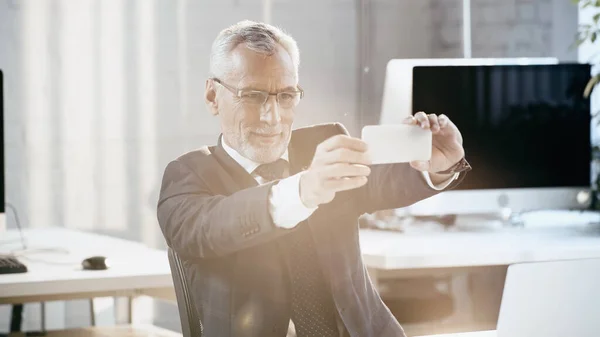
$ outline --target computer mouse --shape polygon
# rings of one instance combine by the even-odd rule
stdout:
[[[102,256],[93,256],[88,258],[87,258],[82,261],[82,266],[84,270],[104,270],[108,269],[109,265],[109,264],[106,257]]]

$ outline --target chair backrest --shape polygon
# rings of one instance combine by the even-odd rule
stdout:
[[[178,308],[182,329],[183,337],[198,337],[202,336],[203,329],[201,321],[198,316],[193,300],[188,287],[187,280],[183,267],[182,262],[176,252],[169,247],[168,250],[168,255],[177,301]]]

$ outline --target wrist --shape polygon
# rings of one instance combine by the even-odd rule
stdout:
[[[314,208],[319,206],[319,203],[316,197],[312,196],[307,187],[306,176],[305,172],[304,172],[300,175],[299,184],[299,191],[300,199],[303,205],[308,208]]]
[[[454,175],[454,173],[450,174],[430,173],[429,172],[429,176],[431,181],[434,185],[437,185],[447,181],[453,177]]]

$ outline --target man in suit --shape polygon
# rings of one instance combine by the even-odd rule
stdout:
[[[197,310],[203,324],[205,336],[285,336],[291,321],[298,336],[337,336],[370,337],[404,336],[403,330],[382,301],[371,283],[362,260],[359,244],[357,220],[360,215],[378,210],[404,207],[452,187],[467,167],[460,132],[446,116],[420,113],[407,119],[406,123],[433,130],[432,157],[430,161],[405,164],[370,165],[365,142],[349,136],[341,124],[326,124],[292,130],[295,108],[303,96],[298,80],[299,53],[294,39],[270,25],[244,21],[222,31],[214,41],[210,63],[211,78],[206,81],[205,98],[209,111],[220,119],[221,132],[216,145],[189,152],[169,163],[165,170],[158,205],[158,219],[166,241],[182,258]]]

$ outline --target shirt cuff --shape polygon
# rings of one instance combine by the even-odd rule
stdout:
[[[457,179],[460,173],[455,173],[452,177],[447,180],[436,185],[433,184],[430,177],[429,172],[425,171],[422,171],[423,176],[428,185],[433,189],[439,191],[443,190],[449,186],[453,181]]]
[[[275,226],[289,229],[294,227],[299,223],[307,219],[318,207],[309,208],[304,205],[300,197],[300,178],[303,172],[297,174],[281,180],[276,184],[271,187],[271,193],[269,197],[269,210]]]

